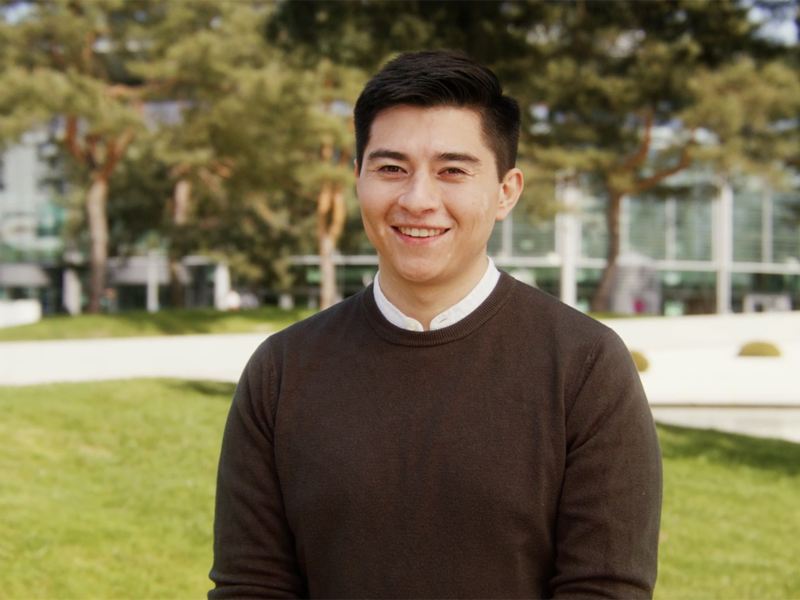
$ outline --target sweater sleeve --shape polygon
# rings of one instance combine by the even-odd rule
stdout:
[[[656,576],[662,488],[661,458],[653,419],[639,378],[626,346],[612,330],[605,330],[588,356],[572,404],[566,407],[566,465],[556,524],[556,565],[549,589],[554,597],[590,597],[645,598],[652,597]]]
[[[273,414],[275,378],[269,365],[266,343],[251,358],[238,384],[225,427],[218,470],[214,530],[214,562],[209,576],[216,586],[207,596],[213,600],[228,598],[279,598],[306,596],[305,584],[295,559],[293,536],[285,517],[282,496],[276,470],[273,446]]]

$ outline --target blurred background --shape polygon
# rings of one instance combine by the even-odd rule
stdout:
[[[527,176],[524,195],[513,216],[495,227],[488,250],[499,267],[611,325],[630,347],[657,422],[664,463],[664,499],[657,598],[798,598],[797,541],[800,537],[800,390],[796,375],[800,362],[800,20],[797,0],[512,1],[0,0],[0,427],[0,488],[2,596],[9,598],[178,598],[203,596],[208,588],[216,463],[226,414],[240,370],[263,337],[370,284],[378,261],[363,232],[354,191],[352,107],[367,78],[398,52],[434,48],[462,50],[491,67],[523,109],[519,165]]]
[[[376,259],[362,232],[353,190],[352,105],[365,80],[398,51],[432,48],[460,49],[493,68],[524,110],[519,164],[528,176],[523,204],[491,237],[490,252],[502,268],[584,310],[619,313],[684,314],[786,310],[800,303],[800,180],[797,175],[800,92],[796,1],[532,2],[313,2],[92,0],[35,2],[4,0],[0,32],[0,300],[37,300],[44,314],[212,306],[274,304],[323,307],[364,287],[376,271]]]

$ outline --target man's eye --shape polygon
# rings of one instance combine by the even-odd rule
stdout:
[[[446,175],[463,175],[467,173],[463,170],[459,168],[455,167],[450,167],[443,169],[442,173]]]
[[[384,165],[379,167],[378,171],[380,172],[393,174],[396,173],[403,173],[402,168],[396,165]]]

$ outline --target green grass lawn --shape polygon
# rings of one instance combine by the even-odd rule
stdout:
[[[306,316],[310,315],[312,311],[304,309],[285,310],[272,306],[267,306],[256,309],[228,312],[217,311],[213,309],[165,309],[153,314],[142,311],[133,311],[110,314],[69,316],[63,315],[49,316],[34,324],[5,328],[0,328],[0,341],[10,341],[56,339],[75,339],[167,335],[224,333],[262,333],[276,331]]]
[[[0,511],[4,528],[0,541],[4,598],[201,598],[210,585],[206,577],[211,561],[211,532],[215,471],[223,424],[233,389],[231,384],[154,380],[0,388],[0,437]],[[800,444],[662,426],[660,430],[665,470],[665,495],[657,598],[800,598],[800,571],[795,567],[800,529]]]

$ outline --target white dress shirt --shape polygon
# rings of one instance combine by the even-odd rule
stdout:
[[[430,330],[440,329],[452,325],[466,317],[481,305],[488,297],[494,289],[501,274],[490,257],[488,263],[486,271],[475,287],[459,302],[434,317],[430,324]],[[379,310],[388,321],[398,327],[411,331],[424,331],[422,324],[415,319],[406,315],[387,299],[380,287],[378,271],[373,282],[374,297]]]

